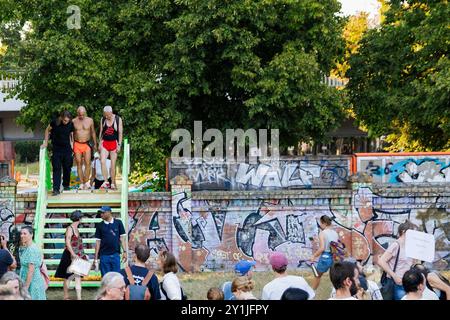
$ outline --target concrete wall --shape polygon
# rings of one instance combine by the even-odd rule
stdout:
[[[395,154],[383,155],[374,155],[356,156],[356,160],[357,172],[363,172],[373,177],[373,182],[379,184],[393,184],[402,185],[428,183],[450,183],[450,153],[443,153],[430,153],[402,155]]]
[[[323,188],[345,188],[350,174],[350,156],[318,157],[307,157],[283,158],[278,161],[263,160],[259,158],[256,164],[242,163],[228,163],[216,160],[207,161],[202,159],[188,159],[177,165],[170,160],[168,166],[169,180],[179,175],[186,175],[192,182],[192,190],[196,191],[207,190],[269,190]]]

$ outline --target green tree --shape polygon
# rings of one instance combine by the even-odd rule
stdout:
[[[380,28],[368,31],[363,39],[358,53],[350,58],[348,93],[359,120],[368,127],[372,135],[391,135],[389,139],[392,143],[390,150],[416,151],[441,150],[450,148],[450,63],[448,58],[450,33],[448,26],[449,8],[447,1],[390,1],[389,9],[385,13],[385,19]]]
[[[31,128],[37,121],[47,123],[54,112],[63,108],[74,110],[77,105],[85,105],[89,113],[99,119],[102,105],[111,104],[124,119],[126,135],[131,139],[132,162],[136,170],[164,170],[164,161],[174,143],[170,141],[170,134],[177,126],[192,130],[194,120],[203,120],[203,128],[280,128],[280,141],[284,146],[294,145],[300,140],[324,140],[326,133],[337,126],[342,117],[343,102],[340,92],[323,84],[322,79],[332,68],[345,48],[341,33],[344,20],[334,14],[341,9],[338,0],[266,0],[183,0],[113,1],[82,0],[64,1],[0,0],[0,5],[9,10],[2,15],[3,21],[31,21],[32,29],[27,35],[26,54],[33,59],[26,63],[26,73],[18,91],[27,104],[19,121]],[[81,29],[68,29],[66,8],[70,5],[78,5],[81,10]]]

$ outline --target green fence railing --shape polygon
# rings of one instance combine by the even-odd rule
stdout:
[[[47,201],[47,190],[51,189],[50,161],[48,155],[47,148],[41,148],[39,156],[39,170],[38,193],[35,217],[33,226],[35,242],[41,249],[42,245],[45,217],[45,213]]]

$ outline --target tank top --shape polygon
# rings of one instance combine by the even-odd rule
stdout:
[[[336,231],[331,229],[326,229],[322,231],[322,232],[324,236],[324,252],[330,252],[330,242],[332,241],[337,242],[339,238],[339,237]]]
[[[119,116],[115,115],[114,116],[114,120],[111,126],[109,126],[108,127],[106,118],[102,117],[102,139],[106,141],[111,141],[118,140],[119,138]]]

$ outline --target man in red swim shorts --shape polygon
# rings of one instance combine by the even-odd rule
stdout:
[[[122,120],[119,116],[114,114],[111,106],[105,106],[103,110],[104,115],[101,120],[100,127],[100,153],[101,159],[102,175],[105,177],[109,176],[107,171],[106,160],[109,155],[111,162],[111,171],[110,176],[112,182],[110,186],[106,180],[100,188],[107,188],[116,189],[115,174],[115,166],[117,158],[117,154],[120,150],[123,136],[123,125]]]
[[[80,185],[79,189],[90,189],[91,161],[91,156],[92,152],[89,142],[92,139],[94,145],[93,147],[95,150],[97,142],[93,119],[87,116],[86,109],[84,106],[79,106],[77,110],[77,117],[73,119],[74,131],[74,144],[73,148],[74,156],[76,161],[78,176],[80,179]]]

